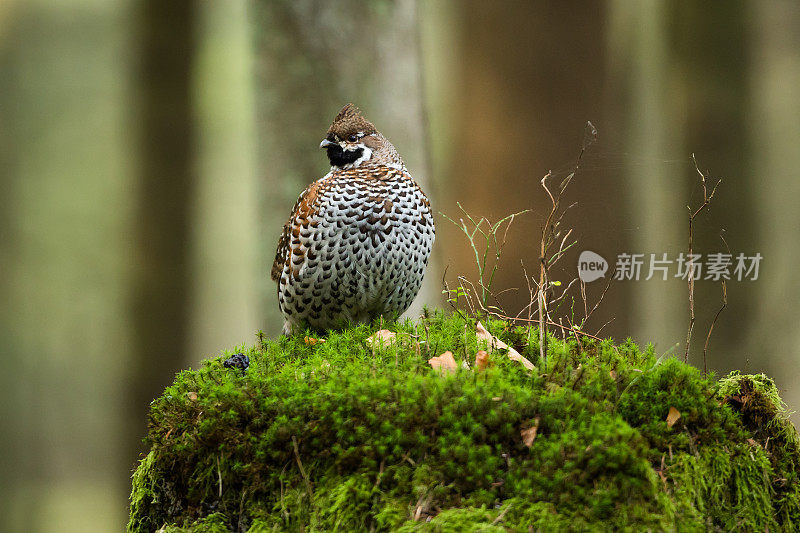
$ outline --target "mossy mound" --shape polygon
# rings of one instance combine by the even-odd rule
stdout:
[[[202,369],[183,371],[152,407],[147,442],[150,448],[133,477],[129,531],[413,531],[780,531],[797,530],[800,519],[800,446],[771,380],[764,376],[731,375],[718,381],[673,358],[658,359],[651,348],[641,351],[634,344],[550,339],[547,365],[537,360],[539,348],[536,332],[495,321],[487,324],[488,330],[537,364],[534,372],[495,351],[486,371],[461,368],[447,375],[430,367],[426,360],[447,350],[472,364],[477,348],[475,324],[461,317],[437,314],[418,323],[402,322],[387,325],[400,341],[387,348],[373,348],[365,341],[378,327],[361,326],[328,335],[324,343],[298,336],[237,348],[251,359],[247,371],[222,367],[223,357],[206,361]]]

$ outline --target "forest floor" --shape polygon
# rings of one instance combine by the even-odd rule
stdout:
[[[671,531],[791,531],[800,523],[800,441],[770,377],[734,373],[721,379],[631,342],[600,341],[586,336],[548,339],[547,361],[541,361],[537,329],[437,312],[419,320],[355,326],[320,338],[309,332],[239,347],[204,363],[201,369],[183,371],[152,405],[146,454],[133,477],[129,531],[561,531],[646,530]]]

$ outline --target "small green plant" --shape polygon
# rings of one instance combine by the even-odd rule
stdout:
[[[459,299],[467,296],[467,290],[463,287],[459,286],[454,289],[443,289],[441,294],[445,294],[447,297],[446,301],[454,305],[458,305]]]
[[[478,279],[477,283],[480,290],[480,307],[485,308],[489,307],[488,298],[492,294],[491,289],[499,264],[503,248],[506,243],[508,231],[516,217],[529,212],[531,210],[524,210],[507,216],[493,223],[483,216],[477,220],[473,217],[457,201],[457,205],[463,216],[457,222],[445,214],[439,213],[445,218],[459,228],[466,237],[473,253],[478,273]],[[469,292],[463,287],[458,287],[459,297],[467,297]],[[444,293],[449,293],[449,289],[445,289]],[[502,237],[498,238],[501,231]],[[468,221],[468,225],[464,218]]]

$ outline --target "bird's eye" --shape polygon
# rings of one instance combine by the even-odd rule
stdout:
[[[350,142],[356,142],[358,139],[358,135],[356,134],[352,134],[346,139]]]

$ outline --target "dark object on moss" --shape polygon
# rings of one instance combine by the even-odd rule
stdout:
[[[223,366],[227,368],[235,368],[240,369],[243,375],[246,371],[250,364],[250,360],[248,356],[242,353],[238,353],[233,356],[227,359],[223,362]]]
[[[253,363],[244,381],[223,370],[220,359],[208,361],[201,370],[182,372],[152,407],[147,441],[150,451],[134,474],[129,531],[153,531],[167,525],[166,531],[647,531],[796,531],[800,522],[800,447],[772,381],[764,376],[731,375],[718,381],[675,359],[658,360],[650,348],[642,352],[633,344],[549,339],[548,366],[531,372],[500,354],[492,353],[489,368],[477,373],[465,368],[447,375],[430,368],[426,360],[447,350],[471,364],[477,350],[473,324],[437,314],[420,324],[407,322],[388,325],[398,340],[385,348],[369,347],[364,341],[377,327],[362,326],[329,335],[325,343],[307,344],[301,335],[265,343],[247,351]],[[490,321],[487,329],[537,364],[538,342],[535,332]]]

